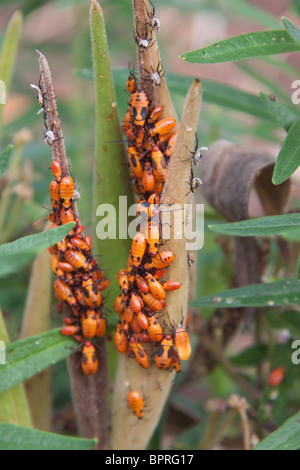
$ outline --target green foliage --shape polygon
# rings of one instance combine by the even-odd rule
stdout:
[[[285,30],[274,30],[270,31],[264,31],[247,33],[228,39],[218,42],[204,48],[189,52],[180,55],[181,59],[194,63],[217,63],[240,60],[248,58],[280,53],[298,51],[300,47],[290,36]]]
[[[74,222],[37,234],[27,236],[6,244],[0,246],[0,278],[17,271],[29,262],[42,250],[55,244],[66,236],[74,226]]]
[[[0,392],[8,389],[40,372],[51,365],[56,363],[69,356],[78,346],[72,337],[67,337],[62,335],[59,328],[46,333],[17,341],[9,345],[7,349],[7,363],[4,365],[0,365]]]
[[[10,424],[0,424],[0,449],[3,450],[88,450],[93,448],[97,442],[95,439],[85,439],[73,438],[24,428]]]
[[[200,308],[207,307],[224,307],[228,308],[243,307],[271,307],[292,305],[300,303],[300,294],[299,283],[297,279],[292,278],[264,284],[254,284],[217,293],[213,295],[206,296],[191,302],[191,306]]]
[[[275,185],[280,184],[289,178],[295,171],[298,167],[300,163],[300,158],[299,154],[300,150],[300,139],[299,135],[300,123],[300,118],[291,126],[277,158],[272,180]]]
[[[299,427],[300,412],[299,412],[289,419],[278,429],[272,433],[256,446],[253,450],[298,450],[300,447],[300,425]]]
[[[291,229],[299,227],[300,221],[300,214],[285,214],[287,215],[274,216],[255,218],[243,221],[233,223],[213,225],[209,225],[210,230],[217,233],[235,236],[247,237],[252,236],[263,236],[280,235],[283,233],[289,233],[289,229]]]

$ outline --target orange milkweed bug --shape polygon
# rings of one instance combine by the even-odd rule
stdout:
[[[130,74],[127,80],[126,84],[126,88],[131,95],[137,91],[138,89],[138,85],[136,76],[134,73],[134,69],[130,70],[129,69]]]
[[[145,162],[144,167],[144,169],[142,177],[142,183],[144,188],[146,192],[152,192],[155,185],[155,178],[152,166],[151,166],[150,162]]]
[[[131,104],[132,108],[132,117],[133,123],[137,126],[144,126],[148,111],[149,103],[146,94],[141,90],[136,91],[132,96]]]
[[[62,207],[60,213],[60,221],[62,225],[68,224],[69,223],[75,221],[75,219],[72,211],[70,207],[68,208],[66,208]]]
[[[171,336],[172,335],[165,335],[160,344],[155,356],[155,365],[160,369],[165,369],[169,367],[172,361],[173,353],[173,340]]]
[[[182,361],[188,360],[191,354],[191,346],[189,338],[187,331],[183,328],[181,324],[179,324],[176,329],[174,335],[174,339],[175,345],[177,349],[179,357]]]
[[[142,329],[147,329],[149,325],[149,323],[146,315],[140,311],[136,314],[136,318],[139,325]]]
[[[72,202],[74,194],[75,187],[73,179],[70,177],[65,177],[61,179],[60,188],[60,196],[64,208],[69,208]]]
[[[148,293],[149,291],[149,286],[148,284],[143,277],[138,274],[135,275],[135,280],[140,291],[144,293]]]
[[[126,353],[128,348],[127,337],[123,328],[122,323],[120,320],[117,325],[117,327],[115,333],[114,341],[116,349],[119,353],[124,354]]]
[[[96,355],[96,351],[95,347],[90,341],[86,341],[83,346],[82,353],[81,366],[83,371],[85,375],[91,375],[97,372],[99,363]]]
[[[71,306],[75,308],[77,308],[77,302],[70,287],[61,280],[57,279],[54,283],[54,289],[60,301],[66,300],[65,301]]]
[[[130,348],[133,352],[137,362],[144,368],[148,368],[150,367],[150,363],[148,355],[146,351],[138,341],[133,337],[131,337],[129,343]]]
[[[147,272],[146,271],[145,278],[149,286],[150,291],[153,297],[158,300],[162,300],[166,297],[166,293],[164,288],[152,275]]]
[[[131,258],[133,266],[139,266],[141,262],[145,252],[146,248],[146,240],[144,235],[140,233],[137,233],[134,238],[132,243],[131,252]]]
[[[120,288],[124,294],[125,296],[127,293],[129,288],[129,284],[128,273],[126,269],[121,269],[118,274],[118,283]]]
[[[79,326],[71,325],[66,325],[61,329],[61,333],[65,336],[71,336],[75,335],[80,332],[80,328]]]
[[[84,240],[81,237],[77,236],[71,238],[71,244],[75,247],[83,251],[90,252],[91,250],[91,248],[89,244]]]
[[[151,155],[151,159],[153,171],[155,178],[158,182],[160,182],[164,183],[166,179],[168,169],[166,160],[163,154],[160,150],[158,146],[154,145],[152,149]]]
[[[71,250],[66,250],[65,255],[66,261],[77,269],[84,269],[85,271],[89,271],[90,269],[90,265],[87,259],[84,254],[79,251]]]
[[[155,123],[153,127],[149,130],[149,134],[152,138],[153,137],[159,136],[160,138],[164,137],[166,141],[166,139],[170,137],[169,136],[170,132],[172,131],[176,124],[176,120],[171,118],[165,118]]]
[[[60,197],[60,186],[58,182],[54,180],[53,179],[50,183],[49,188],[51,203],[54,210],[58,208],[59,207]]]
[[[92,308],[95,308],[101,305],[102,301],[102,297],[101,294],[98,289],[97,284],[98,283],[93,282],[88,276],[84,276],[82,281],[82,285],[83,293],[86,303]]]
[[[82,332],[84,337],[89,338],[94,338],[96,334],[97,328],[97,316],[95,310],[88,310],[82,314],[81,318]]]
[[[147,123],[150,124],[152,124],[157,121],[160,116],[161,115],[163,111],[163,107],[161,106],[156,106],[151,112],[148,117],[147,119]]]
[[[161,251],[163,252],[156,253],[156,254],[152,259],[151,263],[147,263],[146,262],[145,267],[147,270],[153,268],[159,269],[163,269],[167,267],[174,261],[175,257],[175,255],[170,251]]]
[[[143,417],[144,401],[141,395],[137,390],[129,392],[129,393],[127,397],[127,401],[130,408],[134,413],[138,419],[142,419]]]
[[[176,290],[180,288],[181,287],[181,283],[177,281],[166,281],[162,283],[163,288],[167,291]]]
[[[177,139],[178,131],[177,129],[170,137],[168,141],[168,144],[165,152],[164,153],[165,156],[170,158],[172,155],[175,145]]]
[[[138,294],[133,293],[131,294],[130,303],[131,307],[135,313],[136,313],[140,312],[144,305],[144,304],[141,298]]]
[[[113,306],[113,308],[115,312],[120,314],[120,313],[124,312],[126,303],[125,298],[123,294],[120,294],[115,300]]]
[[[60,183],[62,174],[61,166],[59,162],[56,160],[54,160],[51,165],[52,172],[54,176],[55,177],[57,182]]]
[[[181,365],[179,356],[176,350],[173,349],[172,359],[170,365],[170,367],[174,367],[173,368],[177,373],[181,371]]]
[[[162,327],[155,317],[154,316],[148,316],[148,325],[147,332],[151,340],[155,342],[161,342],[164,336]]]
[[[129,306],[125,309],[124,313],[124,317],[123,317],[125,322],[127,323],[131,323],[132,320],[134,315],[134,312],[131,306]]]
[[[268,380],[269,386],[274,387],[278,386],[282,381],[284,378],[285,367],[283,366],[278,366],[278,367],[274,369],[270,372]]]
[[[141,293],[142,298],[145,305],[151,309],[151,311],[158,311],[162,309],[163,308],[162,305],[161,301],[155,299],[151,293],[145,293],[147,294]]]
[[[127,150],[129,163],[130,165],[131,170],[133,173],[135,178],[140,179],[142,178],[143,172],[142,163],[141,165],[139,154],[135,147],[133,145],[129,145]]]

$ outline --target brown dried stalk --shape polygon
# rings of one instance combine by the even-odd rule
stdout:
[[[97,373],[91,376],[85,376],[80,369],[80,364],[81,352],[73,353],[68,359],[68,366],[71,382],[71,386],[74,408],[78,424],[80,435],[87,438],[98,438],[97,449],[106,449],[108,446],[108,436],[107,432],[108,420],[108,386],[109,382],[106,345],[106,341],[102,338],[97,345],[96,350],[99,366]],[[38,99],[44,96],[44,115],[46,130],[45,137],[48,144],[51,148],[53,160],[57,160],[60,164],[62,169],[62,176],[70,176],[68,159],[66,154],[61,126],[57,111],[55,96],[53,88],[51,75],[48,63],[44,55],[38,51],[36,51],[39,57],[39,62],[41,73],[39,84],[41,94],[38,95]],[[72,209],[74,216],[78,216],[75,203],[72,203]]]

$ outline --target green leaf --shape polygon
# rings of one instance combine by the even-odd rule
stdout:
[[[68,437],[61,435],[24,428],[10,424],[6,424],[0,423],[0,449],[3,450],[88,450],[92,448],[96,445],[97,441],[96,439],[88,439]]]
[[[245,59],[254,57],[296,51],[300,49],[300,47],[289,35],[286,30],[272,30],[268,31],[251,32],[223,40],[203,48],[193,51],[185,53],[179,56],[182,59],[194,63],[218,63]]]
[[[7,348],[7,354],[6,358],[7,362],[5,365],[0,365],[0,392],[9,389],[15,385],[31,377],[37,373],[67,357],[73,352],[77,345],[73,338],[62,335],[59,328],[43,334],[20,340],[10,344]]]
[[[285,28],[292,39],[300,46],[300,31],[298,27],[288,19],[284,17],[282,17],[282,21]]]
[[[15,272],[32,260],[40,251],[51,246],[66,237],[66,236],[74,226],[74,222],[36,234],[27,236],[6,244],[0,246],[0,277],[3,277]]]
[[[247,237],[254,236],[264,236],[279,235],[284,232],[288,233],[288,229],[291,228],[300,227],[300,214],[297,213],[293,214],[287,214],[276,216],[271,216],[255,218],[238,222],[214,225],[209,225],[210,230],[222,234]]]
[[[1,179],[5,170],[7,166],[8,161],[13,148],[13,145],[10,145],[4,149],[0,154],[0,179]]]
[[[300,164],[300,119],[298,119],[291,127],[282,146],[276,161],[272,179],[272,182],[276,185],[280,184],[289,178],[293,174]]]
[[[300,304],[300,286],[298,280],[291,278],[270,283],[262,284],[254,284],[217,293],[197,299],[190,303],[191,306],[200,308],[203,307],[217,308],[224,307],[230,308],[243,307],[262,307],[285,306],[295,304]]]
[[[116,216],[114,226],[116,233],[115,238],[109,237],[102,239],[98,236],[93,243],[96,254],[105,253],[106,262],[110,269],[111,276],[116,276],[119,271],[126,263],[130,246],[130,239],[126,235],[122,238],[118,236],[119,230],[125,228],[119,225],[119,195],[127,196],[127,205],[133,204],[133,198],[132,187],[130,183],[125,146],[120,144],[123,139],[116,103],[116,99],[110,64],[110,60],[104,19],[102,9],[96,1],[91,3],[90,16],[90,21],[93,67],[94,88],[95,96],[95,156],[93,202],[93,212],[98,217],[94,219],[94,232],[97,232],[97,226],[105,214],[98,213],[97,209],[104,202],[111,205],[110,215],[114,216],[112,212],[114,208]],[[112,307],[114,300],[120,293],[116,282],[110,286],[110,294],[107,306]]]
[[[279,314],[277,312],[271,311],[267,312],[267,317],[268,321],[271,325],[273,327],[277,329],[288,329],[295,339],[300,337],[300,312],[294,310],[290,310]]]
[[[255,365],[256,366],[266,358],[268,349],[267,345],[262,344],[258,344],[251,347],[230,358],[231,363],[237,366],[251,366]]]
[[[299,116],[289,109],[288,107],[281,104],[267,95],[261,92],[260,96],[267,110],[274,115],[275,120],[288,132],[293,123],[299,119]]]
[[[298,412],[275,431],[268,436],[252,450],[296,450],[300,448],[300,412]]]

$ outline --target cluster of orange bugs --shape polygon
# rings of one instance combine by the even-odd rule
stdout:
[[[169,161],[172,155],[177,136],[175,119],[169,118],[159,119],[163,111],[162,106],[157,106],[152,109],[145,93],[139,88],[135,74],[131,71],[125,86],[130,94],[129,108],[124,119],[123,129],[128,141],[128,158],[135,190],[139,197],[136,214],[140,217],[140,230],[133,239],[126,269],[119,270],[118,281],[122,293],[114,301],[114,309],[120,316],[115,335],[115,347],[119,353],[135,358],[139,365],[146,369],[152,364],[163,370],[181,371],[181,360],[187,360],[191,353],[189,337],[182,325],[160,324],[159,319],[161,310],[166,307],[166,292],[180,288],[181,284],[176,281],[163,281],[162,278],[175,257],[171,251],[159,251],[161,223],[159,209],[160,195],[163,189],[167,174]],[[128,394],[128,405],[140,420],[143,416],[143,399],[139,391],[135,390]],[[154,352],[150,354],[147,344],[152,343]],[[163,71],[160,64],[158,74]]]
[[[80,225],[78,217],[74,215],[73,207],[75,187],[73,179],[68,176],[62,177],[61,164],[57,161],[53,161],[51,166],[54,179],[50,183],[49,189],[52,206],[52,211],[48,217],[51,222],[51,228],[74,221],[75,226],[66,237],[55,245],[49,248],[50,256],[50,265],[57,278],[54,283],[55,296],[60,303],[65,302],[69,305],[70,314],[63,320],[64,326],[61,331],[63,335],[71,336],[82,345],[81,367],[84,374],[89,375],[94,374],[98,368],[95,345],[91,342],[92,338],[105,336],[106,330],[106,322],[103,312],[102,302],[103,298],[101,292],[109,286],[109,280],[104,278],[104,275],[92,255],[92,241],[88,235],[83,235],[84,226]]]
[[[159,119],[163,111],[163,106],[157,106],[151,109],[148,99],[144,91],[138,88],[137,80],[135,74],[131,72],[126,84],[127,89],[131,95],[129,103],[129,108],[125,116],[123,127],[125,133],[128,141],[128,156],[131,172],[131,178],[134,182],[135,191],[146,199],[148,199],[152,193],[158,194],[162,191],[167,174],[169,161],[172,155],[177,136],[177,131],[173,131],[176,125],[176,120],[172,118]]]

